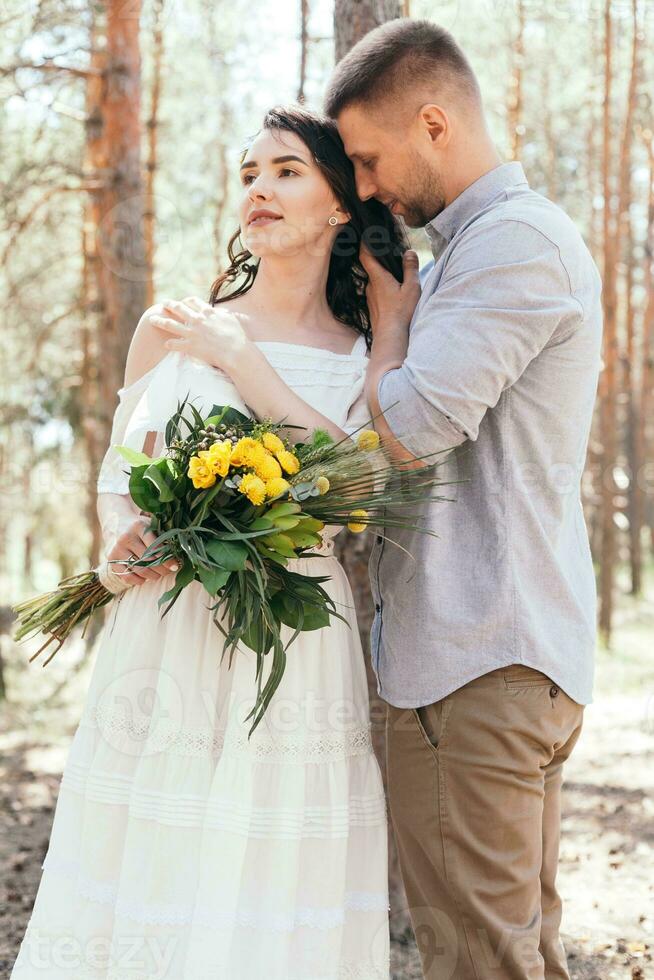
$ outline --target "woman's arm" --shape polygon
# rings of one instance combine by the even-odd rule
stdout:
[[[149,515],[139,509],[128,493],[101,491],[97,494],[96,509],[101,530],[106,559],[128,559],[133,555],[140,557],[150,543],[155,540],[155,534],[145,531],[150,519]],[[154,367],[166,354],[160,333],[151,325],[150,316],[162,312],[158,304],[147,309],[139,320],[130,344],[125,368],[124,387],[129,388],[138,382],[143,375]],[[156,579],[175,570],[176,566],[172,561],[152,569],[140,568],[123,577],[126,584],[140,584],[149,579]],[[148,454],[152,453],[157,433],[148,432],[142,450]],[[116,417],[111,442],[121,441],[121,432],[115,431]],[[122,565],[112,565],[114,571],[124,571]],[[124,422],[117,425],[120,430],[124,430]]]
[[[294,442],[303,441],[308,433],[316,428],[324,428],[337,442],[347,437],[347,433],[307,403],[286,384],[254,342],[247,337],[237,316],[219,307],[213,307],[193,296],[181,301],[165,301],[161,305],[167,315],[155,314],[151,319],[152,325],[161,332],[166,350],[177,350],[200,359],[228,374],[243,400],[258,418],[270,417],[276,422],[283,421],[289,425],[303,426],[304,430],[287,429],[288,438]]]
[[[287,435],[292,442],[303,441],[311,430],[318,428],[326,429],[336,442],[344,439],[348,434],[325,416],[313,408],[291,389],[275,370],[264,355],[254,343],[248,342],[241,355],[230,362],[225,367],[242,398],[258,418],[271,417],[275,422],[283,419],[286,424],[303,426],[307,431],[299,429],[287,429]]]

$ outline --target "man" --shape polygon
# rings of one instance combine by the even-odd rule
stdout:
[[[396,545],[378,536],[369,562],[376,614],[370,638],[379,694],[388,702],[387,745],[389,807],[425,976],[431,980],[552,980],[569,977],[559,932],[561,904],[555,885],[558,857],[562,766],[580,735],[584,705],[592,701],[596,587],[580,497],[580,486],[598,381],[602,330],[599,273],[577,229],[563,210],[530,188],[520,162],[502,163],[489,135],[477,78],[450,33],[426,20],[393,20],[367,35],[336,67],[326,96],[326,113],[335,120],[355,169],[359,196],[383,200],[412,227],[424,226],[435,258],[420,295],[414,256],[407,259],[402,287],[364,250],[374,341],[366,380],[370,413],[383,412],[376,426],[404,460],[447,451],[442,478],[461,481],[444,491],[456,501],[429,504],[425,512],[438,537],[394,531]]]

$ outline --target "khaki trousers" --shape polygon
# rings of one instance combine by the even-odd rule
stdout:
[[[410,913],[426,980],[570,980],[560,936],[561,902],[555,886],[559,849],[562,766],[581,733],[583,710],[545,674],[523,665],[513,665],[483,674],[434,704],[412,710],[388,705],[386,728],[388,801]]]

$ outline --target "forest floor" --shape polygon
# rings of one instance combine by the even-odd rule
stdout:
[[[560,867],[558,885],[564,901],[563,937],[573,980],[654,980],[654,659],[651,654],[654,631],[654,605],[624,601],[612,653],[598,651],[594,703],[586,708],[582,735],[565,769]],[[0,980],[9,976],[31,909],[47,847],[60,776],[88,684],[90,663],[84,661],[72,672],[83,650],[72,645],[41,671],[38,660],[28,665],[26,649],[6,642],[3,651],[8,694],[0,722]],[[422,975],[413,935],[405,932],[393,941],[393,980],[421,980]]]

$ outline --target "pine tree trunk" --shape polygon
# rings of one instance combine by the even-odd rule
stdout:
[[[646,304],[643,319],[642,344],[642,365],[640,375],[640,382],[637,431],[636,437],[639,465],[636,482],[636,518],[640,533],[639,541],[642,541],[642,524],[647,523],[651,531],[651,549],[654,553],[654,500],[647,496],[647,486],[645,475],[648,468],[654,465],[650,432],[654,407],[654,274],[653,270],[654,250],[654,143],[650,132],[646,138],[648,157],[648,234],[645,250],[643,285],[645,290]]]
[[[401,15],[401,10],[399,0],[335,0],[334,15],[335,57],[336,62],[340,61],[344,56],[363,36],[376,27],[389,20],[397,18]]]
[[[107,334],[106,313],[107,304],[103,291],[104,285],[97,245],[97,236],[103,210],[106,164],[102,110],[104,97],[106,54],[100,38],[104,35],[104,26],[95,11],[90,34],[91,65],[94,70],[87,79],[85,96],[86,100],[85,144],[83,169],[87,179],[88,190],[83,203],[81,302],[83,310],[81,346],[82,352],[80,403],[81,432],[85,446],[88,465],[87,520],[92,535],[89,559],[93,567],[99,562],[101,546],[101,532],[96,511],[96,481],[104,449],[109,442],[111,426],[111,402],[107,403],[101,398],[99,389],[100,339]]]
[[[107,0],[107,82],[102,113],[104,119],[107,166],[107,184],[99,239],[107,305],[108,335],[102,340],[106,358],[102,381],[108,390],[106,402],[114,408],[116,390],[122,386],[127,352],[136,325],[146,307],[147,283],[150,273],[147,267],[143,229],[144,191],[141,170],[141,87],[139,39],[140,2],[125,3],[121,0]]]
[[[371,715],[373,742],[386,787],[385,736],[386,703],[379,697],[370,655],[370,633],[373,617],[373,604],[369,581],[368,565],[372,543],[369,535],[354,535],[345,529],[335,540],[335,552],[342,562],[352,587],[367,670]],[[401,13],[399,2],[392,0],[335,0],[335,57],[338,62],[358,40],[371,30],[388,20],[399,17]],[[394,938],[406,934],[411,928],[392,829],[389,820],[389,883],[391,914],[391,930]]]
[[[145,252],[147,277],[145,306],[149,307],[155,302],[153,274],[155,249],[154,236],[155,232],[156,210],[154,186],[158,167],[158,128],[163,62],[163,24],[164,0],[154,0],[153,5],[154,22],[152,36],[152,47],[153,69],[150,98],[150,111],[147,123],[148,154],[146,166],[146,192],[144,218]]]
[[[616,234],[613,227],[612,198],[611,96],[612,92],[612,33],[611,0],[606,0],[605,7],[604,66],[603,158],[602,167],[604,201],[603,206],[603,289],[604,311],[603,356],[604,363],[599,386],[602,451],[601,481],[602,503],[602,541],[600,559],[600,605],[599,628],[604,641],[609,643],[612,623],[616,541],[614,515],[616,489],[613,476],[616,459],[616,377],[617,343],[615,264],[615,247]]]
[[[523,82],[525,13],[523,0],[518,0],[517,12],[518,16],[517,32],[512,44],[512,70],[509,82],[510,88],[507,113],[509,130],[510,159],[519,161],[522,150],[523,125],[522,121],[523,111]]]
[[[305,90],[307,71],[308,52],[309,42],[308,26],[309,16],[309,0],[300,0],[300,60],[299,81],[297,99],[298,103],[304,103],[305,99]]]

